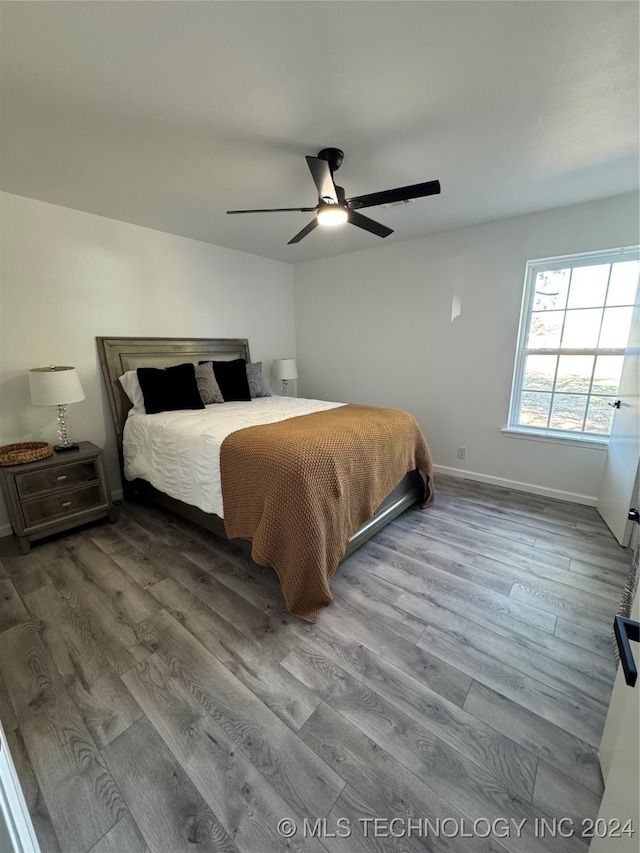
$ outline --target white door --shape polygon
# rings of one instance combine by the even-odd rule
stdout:
[[[640,844],[640,679],[633,688],[626,684],[621,665],[619,665],[599,752],[600,763],[605,783],[605,789],[598,817],[593,827],[588,827],[592,839],[589,853],[638,853]],[[636,621],[640,620],[640,593],[637,593],[630,617]],[[640,665],[640,645],[631,642],[632,651],[636,666]]]
[[[0,849],[6,853],[40,853],[40,849],[30,816],[10,753],[4,731],[0,722]]]
[[[598,510],[605,522],[621,545],[628,546],[633,524],[628,521],[628,512],[633,504],[634,487],[638,476],[640,457],[640,308],[635,308],[628,348],[625,356],[619,393],[620,407],[615,411],[603,477],[599,493]]]

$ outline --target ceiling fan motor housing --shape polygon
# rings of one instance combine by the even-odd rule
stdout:
[[[325,148],[320,151],[317,156],[320,159],[326,160],[332,173],[338,170],[343,161],[344,155],[342,150],[335,148]]]

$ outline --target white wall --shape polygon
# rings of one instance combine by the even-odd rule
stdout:
[[[106,446],[114,489],[119,489],[115,444],[94,337],[128,335],[248,337],[253,361],[296,355],[295,323],[300,393],[305,396],[403,407],[417,415],[438,466],[490,480],[521,483],[531,490],[593,502],[604,465],[604,452],[504,437],[499,431],[506,419],[526,259],[635,244],[638,240],[638,197],[631,195],[486,224],[301,265],[294,268],[286,264],[4,193],[0,195],[0,443],[56,438],[55,410],[29,404],[27,373],[30,368],[54,362],[77,366],[88,399],[69,408],[70,435]],[[462,315],[450,323],[452,295],[462,299]],[[6,511],[0,500],[0,535],[8,534]],[[457,445],[468,447],[467,461],[456,459]]]
[[[584,502],[595,502],[606,453],[600,450],[505,437],[499,430],[506,425],[526,260],[637,244],[639,237],[638,195],[632,194],[494,222],[299,265],[295,269],[297,354],[300,392],[303,396],[405,408],[416,416],[431,448],[435,463],[444,470],[467,471],[481,480],[522,484],[534,491]],[[453,295],[461,299],[462,315],[450,322]],[[468,448],[465,462],[455,456],[458,445]]]
[[[293,267],[283,263],[13,195],[2,193],[0,199],[1,278],[0,283],[0,444],[29,440],[57,441],[56,409],[30,405],[27,374],[29,368],[55,363],[77,366],[87,399],[68,408],[68,419],[71,438],[91,441],[107,448],[112,487],[120,488],[114,436],[95,343],[95,336],[176,336],[249,338],[252,361],[264,360],[267,374],[271,358],[295,355]],[[6,510],[0,503],[0,535],[8,534]]]

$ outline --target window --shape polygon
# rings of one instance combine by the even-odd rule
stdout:
[[[640,255],[636,247],[624,249],[529,262],[526,269],[525,288],[511,398],[508,430],[542,435],[606,441],[610,432],[613,413],[612,403],[616,398],[635,305],[638,298]]]

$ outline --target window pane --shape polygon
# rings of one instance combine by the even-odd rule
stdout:
[[[537,355],[533,355],[526,358],[523,388],[529,390],[552,390],[557,360],[557,356]]]
[[[635,303],[640,269],[640,262],[636,261],[615,263],[613,266],[607,299],[607,305],[632,305]]]
[[[537,273],[535,283],[535,291],[533,305],[533,310],[537,311],[559,309],[563,309],[566,304],[571,269],[562,270],[544,271]]]
[[[605,297],[609,275],[610,264],[579,267],[573,268],[567,308],[595,307],[604,305]]]
[[[559,360],[558,371],[556,385],[556,390],[562,392],[588,392],[590,385],[594,362],[594,356],[561,356]]]
[[[632,316],[633,308],[605,308],[604,317],[599,343],[599,347],[604,348],[619,348],[623,349],[627,346]]]
[[[614,399],[610,397],[591,397],[585,427],[585,431],[597,434],[605,435],[609,435],[611,428],[614,410],[608,404]]]
[[[592,389],[592,393],[597,394],[606,394],[614,396],[618,393],[624,359],[624,356],[597,356],[596,365]]]
[[[543,392],[523,392],[522,395],[520,413],[518,421],[519,425],[526,425],[547,428],[549,410],[551,402],[551,394]]]
[[[556,394],[553,401],[553,405],[550,422],[550,427],[561,430],[582,431],[583,423],[587,400],[587,395]]]
[[[614,412],[609,405],[618,396],[625,349],[634,330],[633,323],[640,306],[640,246],[624,250],[610,250],[528,263],[523,304],[524,312],[520,329],[509,424],[532,432],[561,433],[578,438],[609,435]]]
[[[560,341],[560,337],[564,312],[560,311],[555,311],[551,312],[536,312],[532,314],[527,347],[531,349],[544,348],[558,348]]]
[[[562,341],[562,347],[571,348],[593,348],[597,346],[602,314],[602,309],[590,309],[586,310],[567,311]]]

